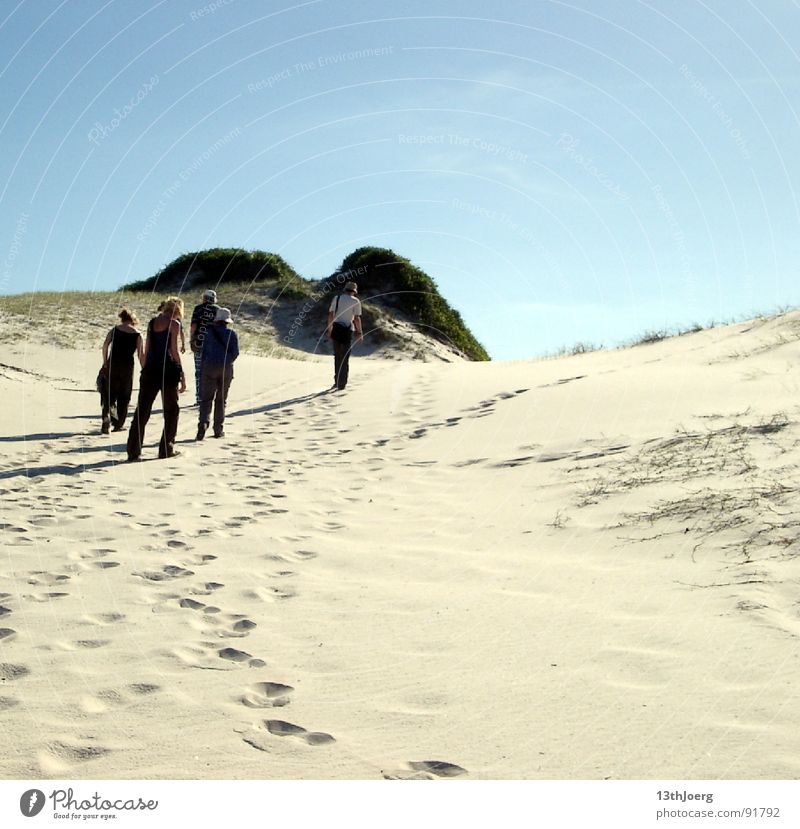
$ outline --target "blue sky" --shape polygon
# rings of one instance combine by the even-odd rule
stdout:
[[[301,3],[180,0],[5,0],[0,6],[0,291],[109,289],[152,274],[180,253],[217,245],[279,252],[303,277],[318,278],[332,273],[347,253],[364,244],[390,247],[428,272],[495,359],[526,358],[581,341],[612,346],[649,329],[703,323],[798,304],[800,128],[800,5],[792,0],[647,0],[495,0],[405,0],[399,3],[316,0]]]

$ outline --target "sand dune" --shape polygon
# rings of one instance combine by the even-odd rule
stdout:
[[[150,422],[143,464],[125,464],[124,435],[101,436],[93,380],[98,353],[49,349],[37,343],[6,351],[0,367],[0,479],[3,555],[0,559],[0,722],[5,733],[2,773],[13,778],[790,778],[800,775],[800,637],[797,485],[800,315],[792,314],[627,349],[546,361],[451,365],[354,359],[348,391],[330,394],[330,361],[284,361],[244,356],[237,364],[224,440],[194,444],[196,408],[181,411],[179,458],[158,462],[159,415]]]

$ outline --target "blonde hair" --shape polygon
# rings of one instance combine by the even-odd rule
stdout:
[[[138,319],[135,313],[126,308],[123,308],[119,311],[118,315],[122,323],[126,323],[134,326],[138,324]]]
[[[181,298],[172,296],[167,298],[163,304],[162,314],[169,315],[174,319],[181,320],[184,314],[184,304]]]

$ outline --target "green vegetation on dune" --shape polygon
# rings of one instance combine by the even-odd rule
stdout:
[[[182,254],[149,278],[125,285],[116,292],[34,293],[1,298],[0,313],[46,326],[58,344],[92,348],[114,322],[119,309],[126,306],[144,322],[154,313],[160,300],[171,294],[184,297],[187,319],[204,289],[216,289],[219,303],[232,309],[246,349],[252,353],[292,356],[317,349],[324,332],[331,295],[342,290],[346,280],[356,280],[364,307],[364,323],[371,345],[408,351],[407,338],[397,332],[396,319],[417,328],[419,332],[456,350],[469,359],[481,361],[491,359],[466,326],[461,317],[440,294],[433,279],[410,262],[387,249],[363,246],[345,258],[337,272],[319,282],[304,279],[278,254],[232,248],[217,248]],[[425,357],[424,340],[416,343],[414,355]],[[282,339],[292,347],[278,346]]]
[[[45,292],[0,296],[0,319],[8,323],[16,321],[17,325],[0,325],[0,341],[17,340],[23,331],[32,339],[41,340],[45,331],[47,344],[69,348],[99,349],[109,329],[119,322],[117,315],[123,307],[137,315],[143,331],[148,320],[157,313],[157,306],[165,294],[160,292],[154,294],[152,290],[131,290],[126,288],[118,291],[96,292]],[[237,310],[235,320],[242,350],[251,354],[292,359],[305,359],[303,352],[280,345],[274,329],[264,321],[269,309],[264,304],[239,302],[240,291],[230,285],[220,289],[220,302]],[[186,298],[186,317],[191,314],[193,303]],[[188,318],[183,323],[188,330]]]
[[[107,332],[118,321],[117,314],[121,308],[126,307],[145,320],[155,311],[154,296],[148,292],[103,292],[66,291],[62,292],[35,292],[0,297],[0,314],[10,321],[17,318],[30,338],[63,347],[92,348],[99,347]],[[0,339],[19,337],[19,328],[3,326]]]
[[[253,299],[249,291],[281,301],[312,300],[321,307],[309,318],[323,317],[327,310],[322,308],[331,290],[318,291],[321,285],[339,291],[344,280],[351,278],[358,282],[366,314],[374,313],[370,307],[399,313],[426,334],[457,349],[472,360],[490,360],[489,355],[468,329],[460,315],[441,295],[433,279],[406,259],[387,249],[363,246],[345,258],[339,270],[329,278],[316,283],[304,279],[279,255],[263,251],[249,251],[233,248],[217,248],[183,254],[167,265],[151,278],[127,285],[122,291],[196,292],[201,288],[245,288],[231,308]]]
[[[287,299],[301,299],[310,295],[311,287],[279,255],[258,250],[250,251],[233,248],[212,248],[207,250],[182,254],[163,268],[152,277],[125,286],[120,290],[139,291],[172,291],[179,293],[195,289],[200,286],[217,289],[221,286],[244,284],[250,286],[272,284],[275,295]]]
[[[424,333],[457,348],[472,360],[485,361],[490,359],[488,353],[467,328],[461,316],[441,295],[433,279],[407,259],[399,256],[389,249],[374,247],[361,247],[344,259],[336,277],[345,276],[357,282],[362,299],[399,311],[412,322],[419,325]]]

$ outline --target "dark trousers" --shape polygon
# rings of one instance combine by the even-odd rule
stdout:
[[[193,354],[195,369],[195,390],[196,402],[199,406],[201,399],[201,377],[202,355],[202,350]]]
[[[349,361],[352,344],[350,340],[343,342],[334,339],[333,343],[334,355],[334,384],[339,389],[344,389],[347,385],[349,374]]]
[[[225,409],[228,393],[233,377],[233,364],[216,365],[207,363],[202,366],[199,385],[200,391],[199,427],[204,430],[209,426],[212,404],[214,408],[214,434],[222,433],[225,415]]]
[[[165,458],[173,454],[177,432],[179,413],[179,398],[178,385],[169,383],[165,381],[161,370],[143,369],[140,376],[140,385],[137,406],[132,420],[127,443],[128,457],[139,457],[141,453],[145,430],[156,397],[161,392],[164,418],[164,424],[159,449],[159,458]]]
[[[113,364],[113,357],[105,392],[101,394],[102,420],[103,426],[107,428],[110,423],[117,430],[121,429],[127,417],[128,409],[132,391],[133,379],[133,365],[120,367]],[[111,408],[116,408],[116,417],[111,417]]]

